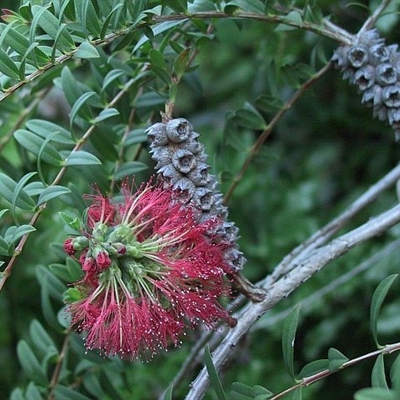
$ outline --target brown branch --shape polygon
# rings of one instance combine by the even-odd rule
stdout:
[[[318,71],[297,90],[294,94],[282,107],[267,126],[258,138],[250,150],[249,153],[240,170],[233,179],[231,184],[224,197],[224,202],[227,204],[238,184],[249,167],[252,161],[259,151],[261,147],[269,136],[274,128],[284,115],[303,94],[311,86],[323,76],[331,67],[331,63],[328,63]]]

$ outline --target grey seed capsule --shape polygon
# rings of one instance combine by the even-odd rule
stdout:
[[[348,53],[348,59],[351,65],[356,68],[359,68],[368,63],[368,48],[364,45],[362,45],[358,44],[351,47]]]
[[[385,121],[387,117],[387,109],[383,104],[382,106],[375,108],[374,106],[373,111],[373,117],[375,117],[379,119],[381,121]]]
[[[381,105],[382,103],[382,89],[379,85],[374,85],[374,86],[366,90],[365,91],[362,98],[362,103],[363,103],[368,107],[373,107],[371,106],[377,107]]]
[[[150,152],[152,153],[152,156],[151,156],[153,160],[157,161],[157,164],[155,168],[158,169],[166,165],[171,163],[173,154],[174,152],[173,150],[166,146],[162,146],[160,147],[153,147]]]
[[[149,138],[152,142],[153,147],[154,146],[163,146],[167,144],[168,142],[168,138],[166,134],[166,128],[164,124],[160,123],[156,123],[146,130],[146,132]]]
[[[398,76],[398,74],[395,68],[389,63],[385,63],[378,65],[376,68],[376,82],[383,86],[386,85],[390,85],[394,84],[397,80]]]
[[[348,58],[348,54],[350,47],[351,46],[340,46],[335,52],[332,58],[332,61],[336,63],[336,65],[340,68],[344,68],[348,66],[349,65]]]
[[[207,164],[203,163],[198,163],[196,168],[191,171],[187,174],[187,177],[197,186],[204,186],[207,184],[208,172],[209,167]]]
[[[186,174],[192,170],[196,167],[196,161],[195,157],[190,151],[182,149],[177,149],[174,153],[172,157],[172,163],[175,168],[179,171],[185,174]]]
[[[214,197],[212,191],[206,188],[200,187],[195,190],[194,197],[195,202],[198,204],[203,211],[210,211],[212,206],[214,202]]]
[[[196,189],[195,185],[188,178],[184,177],[183,177],[176,181],[173,186],[173,189],[184,194],[185,196],[188,195],[188,199],[190,199],[193,195]]]
[[[400,126],[400,109],[396,108],[392,108],[387,111],[388,120],[390,124],[391,124],[393,128],[399,128]]]
[[[389,107],[391,107],[395,108],[400,107],[400,86],[388,86],[382,89],[382,99],[385,104]]]
[[[369,49],[369,62],[373,65],[375,66],[381,63],[387,62],[389,59],[390,53],[387,47],[382,43],[376,43],[378,44],[373,44]]]
[[[176,143],[180,143],[188,139],[190,134],[192,133],[192,127],[190,123],[186,119],[182,118],[178,118],[169,121],[166,126],[166,132],[168,137],[172,142]]]
[[[162,174],[164,180],[169,182],[169,183],[173,185],[174,184],[180,179],[184,176],[178,171],[176,169],[172,164],[169,164],[162,167],[157,171]]]
[[[354,83],[358,86],[361,91],[363,91],[370,87],[374,84],[375,80],[375,69],[373,66],[369,65],[365,65],[365,66],[359,69],[355,74],[354,79]]]

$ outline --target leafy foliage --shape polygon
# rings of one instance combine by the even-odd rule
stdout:
[[[388,43],[395,40],[399,22],[396,2],[343,3],[327,1],[250,1],[182,0],[166,1],[82,0],[2,1],[0,32],[0,355],[0,367],[8,373],[0,375],[0,397],[14,399],[127,399],[182,398],[191,390],[200,390],[200,379],[187,389],[203,359],[213,387],[204,398],[269,399],[289,388],[294,398],[321,399],[346,398],[398,398],[399,382],[398,336],[400,327],[398,287],[398,227],[383,226],[366,244],[359,242],[354,249],[302,283],[290,285],[290,272],[281,261],[299,260],[291,272],[304,272],[313,254],[344,231],[351,233],[371,218],[392,208],[398,201],[393,186],[400,177],[397,170],[385,185],[381,180],[398,162],[398,148],[390,128],[372,119],[371,113],[360,104],[355,90],[342,81],[339,73],[329,68],[328,61],[337,45],[349,42],[367,20],[376,25]],[[81,337],[70,329],[65,303],[80,296],[68,285],[83,277],[78,262],[66,258],[61,246],[67,234],[81,230],[76,218],[86,206],[82,196],[96,186],[104,193],[115,193],[122,179],[133,176],[137,185],[151,176],[154,166],[149,155],[145,128],[160,119],[160,113],[188,118],[205,143],[213,173],[217,175],[232,219],[240,229],[240,246],[248,261],[243,272],[247,278],[267,287],[267,301],[275,295],[279,283],[285,288],[271,310],[262,309],[253,323],[242,323],[258,306],[239,301],[233,311],[239,322],[230,332],[242,329],[243,335],[230,347],[231,363],[222,371],[218,354],[220,336],[230,337],[224,327],[205,338],[200,329],[183,338],[182,348],[160,355],[156,363],[132,363],[86,351]],[[317,230],[336,217],[342,216],[349,207],[358,211],[326,232]],[[358,208],[356,199],[379,181],[365,207]],[[204,359],[196,355],[208,339],[213,356],[206,350]],[[308,247],[310,259],[300,257]]]

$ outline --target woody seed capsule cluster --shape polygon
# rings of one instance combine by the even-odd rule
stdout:
[[[222,195],[217,188],[218,184],[215,176],[208,173],[209,167],[206,161],[207,157],[204,151],[204,146],[196,140],[200,135],[193,131],[192,125],[185,119],[177,118],[164,123],[156,123],[147,129],[148,136],[151,141],[151,151],[152,157],[157,163],[155,167],[166,188],[172,188],[178,200],[185,204],[190,204],[201,211],[198,217],[200,223],[217,217],[222,221],[209,235],[215,240],[223,241],[227,246],[224,257],[234,273],[240,270],[246,260],[238,248],[237,242],[238,236],[238,228],[231,222],[227,222],[228,212],[227,208],[222,203]]]
[[[392,45],[386,46],[383,39],[380,38],[376,30],[371,30],[357,37],[357,41],[353,44],[339,47],[332,58],[336,65],[343,73],[343,79],[348,78],[352,84],[357,85],[362,95],[362,102],[373,109],[373,116],[383,121],[388,121],[394,130],[397,138],[400,138],[400,54],[397,50],[397,45]]]

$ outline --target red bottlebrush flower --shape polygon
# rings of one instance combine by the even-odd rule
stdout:
[[[231,271],[224,256],[225,244],[221,241],[213,242],[209,234],[212,225],[221,223],[216,219],[201,223],[196,221],[196,208],[184,206],[175,201],[172,191],[147,183],[132,194],[126,184],[123,190],[124,200],[115,204],[99,194],[89,197],[93,202],[88,208],[84,236],[73,239],[87,247],[82,250],[80,261],[85,277],[75,285],[81,289],[82,299],[69,306],[73,325],[77,330],[86,334],[86,346],[90,349],[98,349],[104,354],[114,354],[133,359],[143,355],[150,357],[170,343],[178,346],[183,331],[202,322],[208,327],[212,327],[219,319],[232,323],[232,319],[219,303],[218,297],[229,294],[228,284],[224,274]]]

